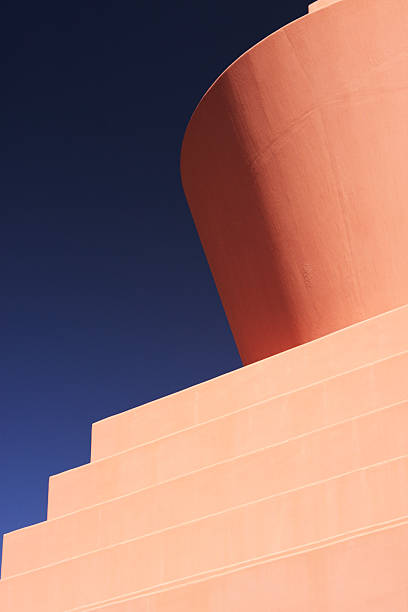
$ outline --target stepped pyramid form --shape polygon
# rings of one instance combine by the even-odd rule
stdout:
[[[0,600],[0,612],[272,612],[408,612],[408,171],[408,5],[405,0],[318,0],[309,7],[309,14],[266,38],[232,64],[203,97],[188,126],[182,148],[181,171],[186,195],[244,364],[241,369],[93,424],[90,463],[49,478],[48,520],[4,536]]]

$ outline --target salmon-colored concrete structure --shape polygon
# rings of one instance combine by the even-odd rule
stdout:
[[[204,96],[188,126],[182,150],[182,176],[186,194],[245,366],[226,375],[93,424],[90,464],[50,477],[47,521],[5,535],[0,586],[0,612],[272,612],[408,612],[408,208],[408,4],[402,0],[318,0],[310,6],[309,14],[268,37],[232,64]]]
[[[408,302],[407,248],[408,224],[408,173],[405,168],[408,157],[408,70],[407,57],[408,12],[405,0],[342,0],[332,3],[318,0],[314,11],[263,40],[229,67],[208,91],[194,113],[187,130],[182,150],[182,174],[185,191],[244,364],[250,363],[370,317]]]

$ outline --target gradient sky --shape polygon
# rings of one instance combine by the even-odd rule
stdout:
[[[48,476],[89,461],[90,423],[237,368],[241,364],[182,191],[179,174],[179,154],[183,134],[191,113],[207,88],[236,57],[276,29],[307,12],[307,2],[292,0],[277,2],[213,0],[202,2],[74,0],[67,2],[5,0],[1,10],[0,187],[1,216],[0,233],[1,314],[0,389],[0,534],[46,519]]]

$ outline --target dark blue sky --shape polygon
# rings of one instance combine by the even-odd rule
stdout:
[[[263,37],[307,11],[307,2],[292,0],[277,2],[210,0],[201,3],[107,0],[61,2],[4,0],[1,11],[0,186],[1,361],[0,378],[0,534],[45,519],[48,476],[89,461],[91,422],[238,368],[241,364],[179,182],[179,152],[186,124],[201,96],[228,64]]]

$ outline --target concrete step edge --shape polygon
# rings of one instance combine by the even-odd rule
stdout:
[[[83,466],[78,466],[50,476],[50,478],[55,478],[61,475],[81,468],[89,465],[97,464],[118,456],[123,455],[133,450],[149,446],[166,439],[171,438],[192,430],[197,430],[211,423],[221,421],[239,413],[244,412],[258,406],[313,388],[334,380],[338,379],[383,363],[392,361],[408,354],[408,349],[376,360],[365,363],[357,367],[346,370],[334,375],[326,377],[306,385],[294,388],[292,390],[274,395],[235,410],[230,411],[218,416],[153,439],[127,448],[112,454],[97,459],[93,459],[90,463]]]
[[[343,480],[353,476],[359,473],[370,472],[377,470],[383,466],[396,465],[405,461],[408,459],[408,452],[407,454],[360,467],[343,473],[334,475],[330,477],[315,481],[296,487],[259,498],[247,502],[226,507],[222,510],[214,512],[159,529],[134,537],[123,540],[73,556],[67,557],[51,563],[33,568],[19,573],[11,574],[2,578],[2,581],[10,580],[18,577],[81,558],[117,547],[129,543],[151,538],[182,527],[195,524],[242,509],[258,505],[271,500],[282,498],[304,491],[316,489],[330,483]]]
[[[274,448],[288,444],[340,426],[344,424],[363,419],[375,414],[389,410],[397,406],[402,405],[408,402],[408,396],[407,399],[401,400],[385,406],[381,406],[360,415],[354,416],[286,439],[236,456],[231,457],[215,463],[201,467],[149,485],[126,493],[122,495],[107,499],[101,501],[90,505],[82,506],[76,510],[53,516],[48,520],[60,518],[99,505],[147,490],[200,472],[205,470],[209,470],[217,466],[233,462],[246,457]],[[63,477],[66,472],[50,477],[50,485],[49,496],[53,493],[52,488],[52,483],[54,479]],[[87,464],[74,469],[76,471],[86,469],[92,469],[93,464]]]
[[[286,366],[290,361],[302,363],[310,350],[320,345],[326,350],[329,364],[334,356],[333,347],[336,343],[335,338],[344,336],[343,340],[348,340],[355,330],[361,329],[362,333],[358,335],[358,343],[369,355],[365,361],[367,363],[386,356],[406,348],[408,341],[404,334],[399,334],[399,339],[392,342],[394,348],[390,348],[387,342],[385,349],[383,341],[390,334],[393,339],[396,333],[394,327],[406,328],[405,319],[408,315],[408,305],[401,306],[339,330],[310,342],[244,367],[222,375],[188,388],[108,417],[94,423],[92,427],[92,441],[91,462],[95,461],[111,455],[131,447],[161,437],[156,434],[136,444],[127,444],[118,451],[107,450],[108,446],[112,449],[123,443],[105,443],[101,441],[109,430],[109,439],[114,439],[120,430],[116,430],[117,424],[121,428],[121,423],[131,423],[133,416],[145,411],[147,415],[151,408],[156,411],[164,406],[167,412],[169,401],[178,406],[180,401],[188,401],[194,414],[191,423],[197,424],[200,420],[200,413],[205,403],[200,407],[200,391],[211,389],[217,390],[224,382],[245,379],[252,369],[258,370],[261,377],[270,377],[273,372],[272,366],[277,360],[282,361]],[[326,369],[320,376],[315,373],[309,381],[305,380],[305,384],[330,376],[330,369]],[[365,347],[367,332],[377,339],[369,348]],[[337,374],[348,369],[343,364],[334,368],[333,374]],[[276,394],[287,391],[291,389],[278,388]],[[358,366],[362,363],[357,357],[357,361],[350,360]],[[111,430],[111,425],[116,423],[115,430]],[[300,380],[305,377],[300,374]],[[274,396],[272,392],[268,397]]]
[[[408,514],[391,520],[372,525],[362,529],[354,530],[302,546],[296,547],[280,553],[268,555],[243,562],[204,572],[166,583],[162,583],[151,588],[143,589],[130,593],[125,594],[118,597],[68,609],[64,612],[93,612],[108,607],[113,604],[124,603],[125,601],[148,596],[156,594],[166,590],[171,590],[179,588],[192,584],[201,582],[224,575],[245,570],[245,569],[259,565],[278,561],[286,558],[309,553],[316,550],[338,545],[354,539],[367,537],[380,532],[408,526]]]

